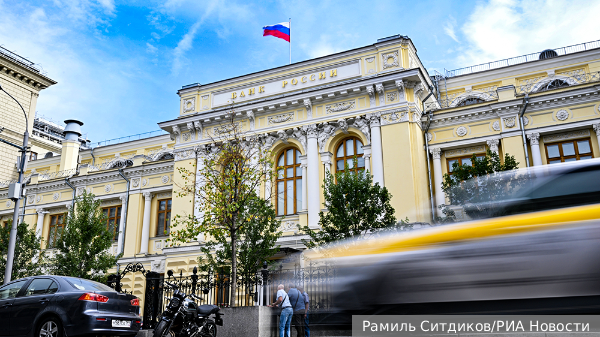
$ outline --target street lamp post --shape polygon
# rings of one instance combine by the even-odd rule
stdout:
[[[0,91],[3,91],[16,102],[21,108],[25,116],[26,124],[26,128],[23,139],[23,145],[19,146],[17,145],[2,139],[0,141],[19,149],[21,153],[21,158],[19,162],[18,173],[18,178],[17,182],[10,185],[9,190],[9,196],[15,203],[12,225],[10,233],[9,242],[4,280],[4,285],[11,281],[13,263],[14,259],[14,253],[16,244],[17,230],[19,219],[19,204],[22,192],[21,183],[22,182],[25,165],[27,148],[29,135],[28,132],[28,120],[26,112],[20,103],[0,86]]]

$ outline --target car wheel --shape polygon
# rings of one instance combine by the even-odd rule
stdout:
[[[55,318],[49,318],[42,321],[38,328],[35,336],[40,337],[63,337],[63,332],[62,325],[59,319]]]

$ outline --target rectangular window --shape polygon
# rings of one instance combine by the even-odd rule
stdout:
[[[117,241],[118,237],[118,230],[120,225],[121,215],[121,210],[122,206],[115,206],[103,208],[103,212],[107,219],[107,227],[113,234],[113,240]]]
[[[589,159],[593,159],[593,155],[590,138],[586,139],[582,139],[549,144],[545,144],[547,160],[548,164]]]
[[[453,175],[453,167],[454,163],[458,163],[459,166],[466,165],[473,166],[472,158],[472,154],[468,156],[460,157],[455,158],[447,159],[448,171],[447,171],[449,175]],[[479,160],[485,157],[487,155],[483,154],[477,154],[476,157]]]
[[[170,219],[171,213],[172,199],[164,199],[158,201],[158,214],[157,229],[156,236],[164,236],[169,235],[170,231]]]
[[[35,152],[32,151],[30,152],[29,161],[33,161],[37,160],[37,155],[39,155]]]
[[[47,248],[55,248],[58,240],[62,235],[65,226],[66,214],[56,214],[50,216],[50,223],[48,239],[48,244]]]

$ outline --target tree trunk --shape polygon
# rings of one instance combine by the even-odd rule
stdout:
[[[231,255],[232,262],[231,267],[230,290],[230,307],[234,307],[235,305],[236,290],[237,282],[236,283],[237,277],[237,261],[236,257],[237,253],[236,241],[236,233],[234,229],[231,233],[232,257]]]

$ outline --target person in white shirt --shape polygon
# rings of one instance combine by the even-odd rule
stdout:
[[[278,286],[277,297],[277,301],[268,307],[273,307],[281,305],[282,309],[280,319],[280,328],[279,326],[280,333],[280,337],[291,336],[291,322],[293,314],[293,310],[287,293],[285,292],[283,283]]]

